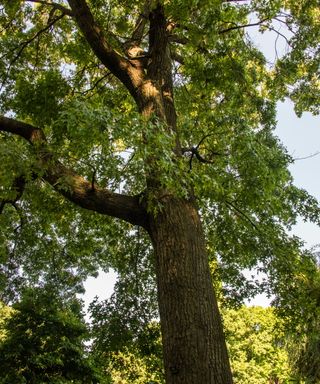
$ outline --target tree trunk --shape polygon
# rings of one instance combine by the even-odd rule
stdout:
[[[164,209],[151,219],[150,232],[155,250],[159,305],[163,343],[165,374],[167,384],[232,384],[232,377],[223,332],[221,320],[212,284],[205,246],[205,241],[201,222],[197,210],[192,202],[180,200],[169,196],[164,203]]]
[[[148,217],[147,224],[133,208],[128,216],[128,204],[124,204],[126,216],[121,217],[132,223],[136,220],[137,224],[147,228],[152,239],[155,251],[159,306],[163,341],[166,384],[232,384],[232,379],[220,316],[211,280],[202,225],[196,208],[193,202],[176,198],[169,195],[161,177],[162,170],[150,143],[145,135],[144,139],[150,153],[145,160],[146,184],[145,194],[158,199],[164,207],[157,215],[148,214],[142,209]],[[149,44],[147,57],[130,60],[122,56],[112,47],[95,21],[85,0],[68,0],[78,25],[96,55],[107,68],[123,83],[135,100],[139,111],[146,120],[155,121],[154,117],[163,124],[149,124],[146,129],[152,129],[155,136],[165,130],[175,141],[175,147],[172,152],[172,161],[182,156],[177,124],[177,117],[174,101],[171,49],[169,43],[170,33],[170,21],[165,12],[162,1],[146,2],[150,5],[149,20]],[[130,200],[130,207],[134,206],[134,201]],[[110,212],[116,216],[114,209]]]

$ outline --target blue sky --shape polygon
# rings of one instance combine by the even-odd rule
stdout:
[[[276,134],[287,149],[289,154],[294,158],[307,158],[305,159],[297,160],[290,166],[290,170],[294,178],[295,185],[306,190],[320,201],[320,178],[318,175],[320,168],[320,155],[311,156],[320,151],[320,117],[307,112],[299,118],[295,115],[293,103],[289,100],[284,100],[286,101],[278,104],[277,123]],[[253,27],[247,28],[247,32],[254,43],[264,54],[271,68],[278,58],[287,53],[288,49],[287,41],[275,32],[277,30],[283,35],[289,38],[291,34],[285,27],[283,23],[275,23],[274,24],[274,31],[264,32],[263,34],[259,32],[259,27]],[[320,243],[320,228],[313,224],[300,221],[294,228],[292,232],[304,240],[308,248]],[[251,22],[258,21],[253,14]]]
[[[294,184],[299,187],[307,190],[310,194],[314,196],[320,201],[320,154],[316,154],[320,152],[320,120],[319,116],[314,116],[310,113],[304,113],[301,118],[297,118],[293,110],[293,106],[291,102],[287,101],[278,105],[278,121],[276,133],[287,149],[289,154],[294,158],[305,158],[296,161],[290,166],[290,170],[294,178]],[[305,241],[308,248],[320,243],[320,228],[313,224],[300,221],[293,229],[293,233],[299,236]]]

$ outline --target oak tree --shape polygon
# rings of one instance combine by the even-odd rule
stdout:
[[[10,281],[20,267],[32,281],[54,267],[85,275],[98,267],[121,266],[121,249],[139,228],[147,233],[152,247],[162,334],[165,375],[167,384],[232,383],[232,379],[217,301],[212,286],[223,280],[225,297],[239,299],[246,293],[266,287],[271,292],[281,291],[288,265],[293,269],[300,263],[309,263],[309,256],[300,254],[300,241],[285,232],[300,214],[316,222],[319,213],[316,201],[293,185],[287,166],[292,160],[274,134],[276,101],[289,96],[295,103],[297,114],[304,111],[319,112],[319,8],[316,0],[283,1],[173,0],[122,1],[94,0],[1,0],[0,64],[1,90],[0,144],[1,170],[1,258],[4,263],[3,275]],[[284,39],[288,45],[287,53],[270,65],[246,33],[253,26],[274,33],[275,39]],[[245,281],[241,270],[256,267],[270,274],[265,286]],[[277,31],[282,24],[287,32]]]

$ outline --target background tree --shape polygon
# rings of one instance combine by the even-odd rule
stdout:
[[[0,147],[1,169],[1,259],[6,266],[3,271],[3,281],[19,282],[19,268],[23,268],[25,280],[38,281],[49,260],[62,270],[77,271],[81,277],[95,272],[98,267],[120,266],[122,244],[132,241],[132,231],[141,226],[146,231],[154,252],[152,262],[156,277],[162,334],[166,383],[232,383],[220,316],[214,294],[208,260],[209,255],[215,282],[223,280],[224,296],[236,301],[261,289],[277,294],[287,279],[287,271],[314,263],[310,255],[301,253],[299,240],[286,233],[299,214],[317,223],[319,215],[318,203],[305,192],[294,187],[287,167],[292,160],[274,135],[276,101],[287,96],[294,100],[298,114],[308,110],[319,113],[318,49],[319,33],[318,5],[316,0],[276,2],[272,1],[153,1],[139,2],[74,0],[50,2],[41,1],[1,0],[1,26],[0,47],[2,58],[0,65],[1,89]],[[274,30],[274,20],[288,27],[288,42],[288,53],[270,67],[245,32],[253,23],[263,30]],[[264,282],[246,281],[241,270],[255,267],[267,273],[270,280]],[[258,21],[249,20],[254,14]],[[59,256],[54,258],[55,247]]]
[[[114,292],[110,298],[104,301],[94,300],[89,307],[91,322],[91,335],[93,340],[91,352],[99,366],[103,367],[104,371],[109,373],[114,383],[130,383],[134,384],[150,382],[155,383],[164,383],[162,347],[159,323],[159,316],[156,293],[156,285],[154,274],[150,274],[154,267],[150,264],[151,260],[150,249],[139,232],[132,234],[132,241],[129,248],[123,247],[123,253],[125,260],[119,276],[114,288]]]
[[[320,295],[320,278],[319,267],[310,271],[305,271],[301,270],[291,278],[289,283],[283,287],[283,294],[278,299],[276,303],[279,313],[286,323],[286,334],[291,366],[298,377],[306,383],[317,383],[320,379],[320,348],[319,327],[320,311],[319,313]],[[314,255],[318,259],[318,255]]]
[[[274,309],[270,308],[252,307],[243,307],[237,310],[225,310],[223,316],[229,353],[234,374],[234,379],[235,383],[243,384],[248,383],[264,383],[277,384],[297,381],[292,373],[287,348],[287,342],[283,328],[283,322],[276,315]]]
[[[92,363],[86,355],[84,341],[88,336],[88,332],[80,313],[80,304],[75,300],[62,303],[58,295],[51,289],[41,287],[27,290],[20,301],[13,306],[13,311],[2,325],[2,329],[5,333],[5,337],[1,339],[0,348],[1,357],[0,362],[1,373],[0,382],[5,384],[10,383],[95,383],[99,382],[99,376]]]
[[[6,321],[10,316],[12,313],[12,308],[9,306],[8,306],[1,302],[0,305],[0,342],[2,342],[5,338],[6,336],[5,325],[4,325]]]
[[[243,306],[236,309],[223,309],[224,326],[234,381],[239,384],[256,384],[265,383],[275,384],[288,383],[316,383],[317,379],[311,380],[311,374],[307,380],[306,375],[302,373],[301,364],[299,373],[297,361],[294,357],[298,356],[310,367],[317,368],[317,360],[309,357],[300,335],[293,340],[283,318],[277,316],[275,308],[249,307]],[[107,317],[103,311],[108,306],[108,301],[99,305],[95,304],[95,312],[92,313],[94,321],[94,330],[95,340],[93,354],[99,357],[99,364],[108,372],[113,383],[134,384],[149,382],[156,383],[163,383],[162,368],[159,362],[161,358],[161,341],[159,337],[159,324],[155,322],[148,324],[142,331],[142,323],[140,332],[135,332],[139,336],[124,339],[120,337],[117,345],[114,341],[116,338],[113,332],[115,328],[110,320],[117,311],[114,307],[109,308]],[[122,324],[126,322],[126,312],[130,313],[130,304],[127,311],[123,310],[121,319],[117,324]],[[316,328],[313,333],[315,337]]]

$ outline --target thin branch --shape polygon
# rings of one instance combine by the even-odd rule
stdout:
[[[277,34],[274,44],[275,56],[278,61],[279,58],[277,46],[279,37],[279,34]]]
[[[295,33],[294,29],[290,26],[288,22],[280,19],[281,18],[276,17],[273,19],[279,22],[279,23],[283,23],[289,31],[293,34],[295,34]],[[282,17],[280,16],[284,17],[288,17],[287,18],[291,16],[289,15],[284,15],[282,16],[281,14],[278,16]]]
[[[11,203],[12,205],[15,209],[19,217],[19,225],[18,225],[14,228],[14,232],[16,233],[21,229],[22,229],[23,226],[25,221],[22,214],[21,210],[18,206],[16,202]]]
[[[13,16],[4,26],[0,31],[1,34],[9,28],[13,23],[15,19],[15,16]]]
[[[82,81],[85,79],[86,79],[85,73],[90,70],[97,69],[101,70],[102,68],[104,71],[105,67],[99,63],[98,64],[92,61],[89,63],[87,63],[78,70],[75,73],[73,77],[75,83],[80,84],[81,84],[80,81]],[[72,95],[74,95],[76,93],[80,93],[82,92],[76,91],[74,86],[72,89]],[[100,64],[100,67],[99,66],[99,64]]]
[[[255,23],[246,24],[242,25],[236,25],[232,27],[218,31],[219,35],[220,34],[226,33],[233,30],[236,30],[248,27],[261,25],[263,23],[266,21],[270,20],[269,18],[265,18]]]
[[[296,158],[293,159],[293,161],[304,160],[311,158],[312,158],[319,155],[320,153],[320,151],[318,151],[308,156]]]
[[[203,143],[205,139],[209,137],[215,135],[212,133],[210,134],[208,134],[203,137],[200,141],[196,147],[196,149],[198,149],[202,143]]]
[[[237,212],[243,217],[259,232],[260,232],[260,229],[258,227],[252,220],[249,216],[240,209],[233,203],[227,200],[225,200],[225,203]]]
[[[213,160],[210,160],[206,159],[201,155],[200,154],[198,150],[196,149],[195,148],[194,153],[198,161],[202,163],[211,164],[213,163]]]
[[[131,162],[134,158],[136,154],[137,153],[133,152],[128,151],[127,153],[131,154],[131,155],[128,160],[124,165],[121,171],[120,171],[122,175],[124,173],[129,166]],[[123,152],[125,151],[120,151]]]
[[[208,164],[212,164],[214,160],[205,159],[199,152],[199,148],[206,138],[215,135],[212,133],[205,135],[195,147],[194,146],[189,148],[181,148],[181,149],[182,154],[188,153],[192,153],[191,154],[189,162],[189,171],[192,170],[192,163],[193,157],[196,157],[199,162]],[[229,154],[224,153],[216,152],[212,150],[210,150],[212,156],[226,156]]]
[[[107,74],[101,77],[97,80],[94,83],[90,88],[82,92],[80,92],[82,96],[83,95],[84,96],[91,92],[104,80],[112,75],[109,71]]]
[[[185,61],[182,55],[178,54],[177,52],[171,51],[171,58],[178,63],[182,65],[184,65]]]
[[[272,27],[268,27],[269,30],[274,32],[279,36],[280,36],[285,39],[285,40],[289,47],[293,46],[290,43],[290,42],[287,37],[283,34],[278,31],[280,30],[276,30],[276,29]]]
[[[72,9],[69,9],[60,4],[57,3],[40,0],[24,0],[28,2],[36,3],[53,7],[55,9],[59,10],[64,14],[72,17],[74,16],[71,10]]]
[[[11,50],[7,53],[1,56],[1,58],[2,58],[8,55],[8,53],[14,52],[15,50],[19,49],[15,56],[11,61],[6,72],[6,74],[3,83],[2,81],[0,92],[5,85],[12,67],[15,62],[20,58],[25,48],[35,40],[43,33],[47,31],[57,22],[64,17],[64,13],[55,18],[50,21],[44,28],[40,29],[37,33],[27,40],[23,42],[18,46]]]
[[[6,203],[5,200],[0,199],[0,214],[2,214],[4,208]]]
[[[186,45],[189,41],[189,39],[185,37],[181,36],[179,36],[176,34],[170,34],[168,38],[169,40],[169,42],[174,43],[180,44],[182,45]]]
[[[64,14],[62,14],[51,20],[45,27],[41,29],[33,36],[27,40],[20,44],[20,48],[16,56],[12,61],[10,64],[11,66],[15,63],[14,62],[18,60],[22,53],[25,48],[36,39],[43,33],[47,31],[57,22],[64,17]]]

